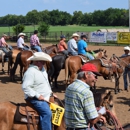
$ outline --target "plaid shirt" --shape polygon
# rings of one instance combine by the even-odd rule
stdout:
[[[65,120],[67,127],[72,128],[85,128],[89,126],[87,125],[89,120],[98,117],[98,114],[96,109],[92,92],[90,91],[90,87],[86,84],[80,80],[76,79],[72,84],[70,84],[66,90],[65,97]]]
[[[35,34],[31,36],[30,41],[30,45],[32,46],[39,45],[40,44],[39,39],[37,36],[37,34],[36,36]]]

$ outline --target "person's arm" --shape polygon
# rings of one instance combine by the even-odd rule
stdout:
[[[100,119],[102,115],[101,114],[97,112],[97,110],[95,106],[94,100],[92,92],[88,92],[90,93],[87,93],[87,95],[84,100],[83,104],[86,105],[84,107],[86,116],[88,119],[90,124],[93,125]]]
[[[64,41],[63,44],[62,44],[65,50],[67,50],[67,45]]]
[[[32,97],[30,98],[35,97],[38,99],[39,99],[41,95],[37,92],[35,91],[33,91],[35,90],[31,88],[33,88],[34,80],[34,73],[31,72],[31,70],[27,70],[24,75],[23,80],[22,89],[27,96],[28,94],[28,97]]]
[[[7,46],[9,45],[7,44],[4,38],[1,39],[2,45]]]

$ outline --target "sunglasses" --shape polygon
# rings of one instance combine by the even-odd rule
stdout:
[[[93,72],[89,71],[88,74],[91,75],[93,75],[97,80],[97,74],[96,76]]]

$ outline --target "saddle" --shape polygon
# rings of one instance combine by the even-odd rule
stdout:
[[[27,100],[26,101],[25,99],[26,103],[22,103],[18,104],[14,118],[14,121],[20,124],[27,124],[28,130],[30,130],[30,125],[33,125],[34,129],[35,130],[37,130],[37,128],[39,121],[39,114],[35,109],[31,103]],[[54,98],[55,97],[51,96],[49,101],[52,102],[54,102]]]
[[[78,54],[78,55],[81,59],[83,63],[84,64],[90,60],[86,57],[86,56],[82,54]]]

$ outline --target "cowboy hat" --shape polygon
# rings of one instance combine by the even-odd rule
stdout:
[[[23,33],[19,33],[18,36],[18,37],[22,36],[25,36],[27,34]]]
[[[130,52],[130,47],[128,46],[127,46],[123,48],[125,49],[123,50],[129,50]]]
[[[4,36],[7,37],[7,35],[5,34],[1,35],[4,37]]]
[[[31,60],[32,61],[42,61],[40,60],[45,61],[50,61],[51,63],[52,59],[48,54],[47,54],[43,52],[37,52],[33,53],[33,56],[32,56],[27,59],[27,61]]]
[[[74,37],[78,37],[80,36],[76,33],[73,33],[71,37],[73,38]]]

